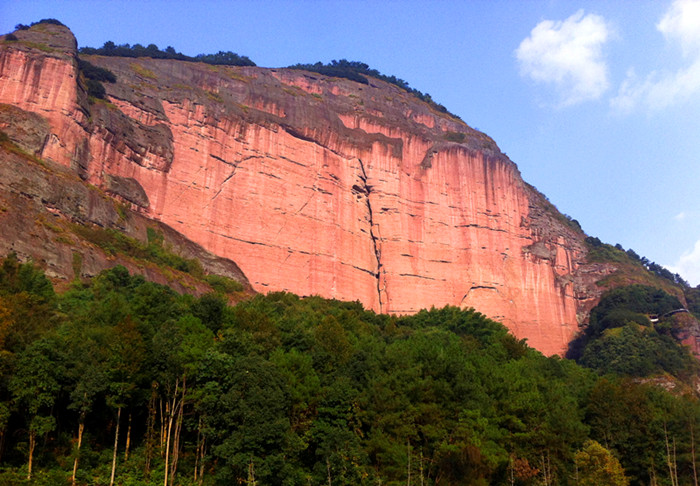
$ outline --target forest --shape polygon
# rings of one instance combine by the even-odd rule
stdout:
[[[570,360],[544,356],[508,333],[505,327],[472,310],[447,307],[401,317],[375,314],[356,303],[278,293],[254,296],[231,307],[225,292],[185,296],[116,267],[58,293],[40,268],[11,254],[0,261],[0,484],[75,485],[381,485],[668,485],[697,484],[695,432],[700,425],[700,407],[693,385],[698,366],[686,349],[662,337],[672,335],[672,326],[644,321],[644,315],[676,306],[672,296],[641,285],[609,294],[594,312],[594,325],[584,350],[626,326],[637,326],[637,339],[656,342],[640,360],[656,363],[659,345],[670,364],[609,370],[593,362],[589,368]]]

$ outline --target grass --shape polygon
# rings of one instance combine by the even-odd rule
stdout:
[[[230,278],[218,275],[206,275],[204,279],[214,290],[218,292],[228,294],[243,291],[244,289],[243,285],[239,282]]]
[[[223,103],[225,101],[224,100],[220,93],[206,90],[206,94],[208,98],[219,103]]]
[[[82,268],[83,258],[81,253],[74,251],[72,254],[72,267],[74,274],[74,279],[79,280],[81,274]]]
[[[181,90],[192,91],[193,89],[194,88],[190,85],[180,83],[176,83],[171,87],[174,89]]]
[[[115,209],[120,219],[120,220],[124,221],[127,219],[128,215],[128,206],[125,204],[117,201],[115,205]]]
[[[29,41],[20,41],[22,44],[28,47],[40,50],[40,51],[48,53],[52,53],[56,51],[56,49],[52,48],[46,44]]]
[[[45,227],[51,231],[57,234],[61,234],[64,233],[64,229],[50,221],[47,221],[44,217],[40,216],[34,221],[38,224]]]
[[[447,131],[444,135],[445,140],[452,142],[460,143],[464,143],[466,141],[467,137],[466,133]]]
[[[105,99],[98,98],[93,96],[88,96],[88,100],[90,104],[100,104],[105,106],[109,109],[114,111],[118,111],[118,107],[109,101]]]
[[[157,75],[151,70],[135,62],[130,64],[130,68],[137,74],[140,76],[148,79],[157,80]]]
[[[22,157],[29,161],[33,162],[45,168],[46,168],[46,164],[39,158],[27,152],[13,142],[5,132],[0,131],[0,148],[4,149],[9,152]]]
[[[222,65],[215,65],[207,64],[206,68],[211,71],[226,77],[243,82],[248,83],[253,78],[238,73],[234,70],[234,66]]]
[[[71,224],[71,230],[79,237],[99,247],[110,255],[122,254],[137,260],[154,263],[164,271],[165,267],[187,273],[201,280],[204,276],[204,272],[200,262],[195,259],[187,259],[173,253],[165,247],[162,234],[150,228],[148,230],[148,243],[143,243],[116,230],[78,224]]]
[[[297,87],[291,88],[293,87],[282,87],[282,91],[290,95],[295,97],[300,95],[303,96],[306,94],[304,91]]]

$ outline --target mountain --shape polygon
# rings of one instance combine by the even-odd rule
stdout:
[[[73,261],[96,261],[90,275],[111,263],[90,241],[46,237],[52,231],[35,220],[78,222],[123,232],[143,242],[149,224],[157,225],[157,233],[169,235],[170,249],[191,259],[204,254],[224,274],[259,292],[282,291],[356,301],[377,312],[411,314],[423,308],[451,305],[470,307],[505,324],[515,335],[546,354],[563,354],[605,289],[596,283],[620,268],[612,262],[590,260],[586,236],[574,221],[560,213],[535,189],[523,181],[517,168],[491,138],[397,86],[371,77],[366,84],[296,69],[219,66],[179,60],[81,55],[79,60],[75,38],[66,26],[40,23],[5,37],[0,46],[0,128],[25,155],[4,148],[1,158],[0,224],[15,229],[0,234],[0,251],[10,251],[45,262],[52,277],[70,279],[76,275]],[[86,66],[107,69],[117,80],[101,82],[106,94],[88,95],[94,80],[86,78]],[[29,199],[42,216],[22,225]]]

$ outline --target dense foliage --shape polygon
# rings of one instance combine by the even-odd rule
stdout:
[[[664,267],[644,257],[639,255],[632,249],[625,250],[620,244],[612,245],[602,242],[598,237],[587,237],[585,240],[589,248],[589,259],[593,261],[608,261],[620,263],[630,263],[639,265],[646,270],[657,276],[679,285],[685,288],[689,288],[689,284],[677,273],[673,273]]]
[[[119,484],[125,485],[178,484],[278,484],[282,485],[439,484],[649,484],[652,477],[658,485],[691,483],[694,472],[694,433],[700,421],[700,407],[693,396],[674,396],[660,388],[613,377],[601,378],[571,361],[545,357],[508,333],[504,327],[471,310],[446,307],[399,318],[367,312],[358,304],[275,292],[229,307],[222,295],[186,296],[127,273],[121,266],[102,273],[87,285],[77,282],[59,296],[41,271],[10,256],[0,266],[0,484],[22,484],[30,474],[33,484],[88,484]]]
[[[173,47],[169,46],[163,50],[159,49],[156,44],[150,44],[146,46],[139,44],[132,45],[128,44],[117,45],[111,41],[106,41],[102,48],[83,47],[78,51],[82,54],[91,55],[113,56],[134,58],[145,57],[149,57],[155,59],[170,59],[195,62],[202,62],[214,65],[247,66],[255,66],[255,63],[246,56],[241,56],[230,51],[225,52],[221,51],[215,54],[200,54],[194,57],[185,55],[176,51]]]
[[[659,289],[641,285],[631,285],[610,290],[603,295],[598,305],[592,310],[586,332],[573,345],[577,350],[570,356],[579,358],[579,363],[603,373],[613,373],[632,376],[644,377],[663,372],[670,373],[675,376],[689,376],[697,371],[697,364],[687,348],[678,345],[678,335],[680,331],[672,313],[684,308],[678,299]]]
[[[349,79],[356,82],[364,84],[369,84],[367,77],[376,78],[397,86],[405,90],[430,105],[438,111],[449,115],[455,118],[460,118],[451,113],[442,105],[435,102],[429,94],[410,87],[408,82],[393,75],[389,76],[382,74],[377,70],[362,62],[341,59],[340,61],[334,60],[327,64],[319,62],[312,64],[294,64],[288,68],[310,71],[329,76]]]
[[[100,99],[105,99],[106,91],[102,83],[103,82],[116,83],[116,76],[110,70],[96,66],[82,59],[78,59],[78,64],[79,70],[85,79],[86,89],[89,96]]]

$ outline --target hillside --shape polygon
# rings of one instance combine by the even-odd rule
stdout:
[[[57,294],[41,270],[10,257],[0,261],[0,343],[2,354],[0,389],[0,483],[48,486],[110,484],[139,486],[253,484],[278,485],[487,485],[603,485],[691,484],[696,470],[695,433],[700,425],[700,408],[692,375],[698,364],[678,345],[663,348],[674,371],[686,377],[643,373],[599,375],[568,360],[546,357],[511,335],[503,326],[474,311],[448,307],[401,317],[374,314],[358,304],[282,293],[260,294],[231,308],[225,296],[213,293],[195,298],[149,282],[119,266]]]
[[[213,254],[236,262],[256,292],[283,291],[358,301],[378,312],[408,314],[433,306],[454,305],[473,308],[504,323],[511,331],[547,354],[563,353],[603,291],[594,283],[614,271],[614,264],[588,262],[585,235],[521,178],[517,168],[491,139],[394,84],[371,78],[367,84],[291,69],[219,66],[167,59],[83,56],[79,67],[75,39],[66,27],[43,23],[13,33],[17,40],[4,40],[0,48],[0,102],[41,116],[49,134],[35,150],[38,156],[69,168],[85,181],[109,193],[137,213],[167,225]],[[86,62],[112,72],[116,82],[103,81],[104,100],[87,95],[95,81],[86,77]]]

